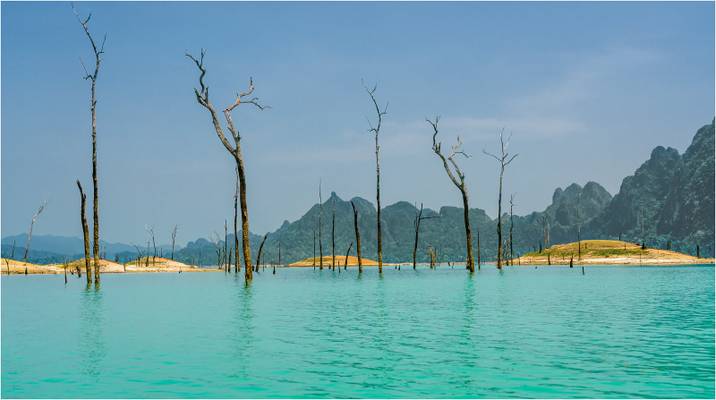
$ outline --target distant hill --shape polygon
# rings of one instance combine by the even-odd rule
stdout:
[[[599,216],[591,221],[585,231],[586,237],[600,238],[611,237],[621,237],[630,241],[647,242],[650,246],[673,249],[694,254],[696,245],[700,245],[703,254],[713,255],[714,229],[714,122],[698,130],[691,144],[682,157],[674,148],[657,147],[651,152],[651,157],[636,170],[635,174],[624,179],[619,192]]]

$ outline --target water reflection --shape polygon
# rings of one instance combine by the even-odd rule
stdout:
[[[102,369],[101,365],[105,358],[107,353],[106,344],[103,330],[104,328],[104,316],[103,295],[99,288],[93,288],[88,286],[81,294],[80,305],[80,339],[79,347],[85,351],[80,351],[81,355],[81,368],[84,374],[95,381],[98,381]]]
[[[251,350],[254,345],[255,337],[254,333],[255,327],[254,315],[255,311],[253,302],[254,290],[250,283],[240,279],[235,279],[236,294],[233,298],[233,302],[227,306],[232,310],[230,328],[227,332],[228,336],[228,342],[231,350],[232,360],[228,363],[233,369],[229,376],[233,378],[246,379],[250,374],[250,368],[247,364],[252,357]]]

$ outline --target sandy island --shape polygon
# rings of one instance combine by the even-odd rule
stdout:
[[[100,262],[100,273],[130,273],[163,272],[211,272],[220,271],[220,269],[214,268],[201,268],[189,265],[176,261],[160,257],[149,257],[149,259],[143,258],[138,261],[136,260],[124,264],[102,259]],[[78,267],[84,274],[85,268],[85,259],[80,259],[64,263],[42,265],[29,263],[5,258],[0,258],[0,271],[4,274],[64,274],[66,267],[68,273],[75,273]],[[94,262],[90,260],[91,267],[94,271]]]
[[[314,267],[314,258],[310,257],[300,261],[289,264],[288,267]],[[336,255],[335,260],[336,266],[345,266],[346,263],[346,259],[345,255]],[[362,266],[377,266],[378,262],[374,260],[361,257]],[[347,266],[358,266],[358,258],[355,256],[348,256]],[[324,268],[331,265],[332,261],[332,255],[323,255],[323,264]],[[315,257],[315,266],[319,267],[320,261],[320,257]],[[383,262],[383,266],[393,266],[398,264],[388,263]]]
[[[573,258],[573,264],[588,265],[676,265],[699,264],[714,264],[714,258],[699,258],[686,254],[673,251],[649,248],[643,249],[637,244],[614,240],[583,240],[585,241],[555,245],[541,252],[534,252],[528,253],[514,260],[514,265],[568,265]]]

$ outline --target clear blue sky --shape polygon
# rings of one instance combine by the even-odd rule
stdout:
[[[107,32],[106,54],[98,86],[98,126],[102,235],[108,241],[144,242],[146,224],[168,237],[171,224],[179,223],[182,242],[222,229],[224,219],[231,216],[233,171],[230,159],[212,131],[207,112],[196,103],[192,90],[198,74],[183,53],[206,48],[207,79],[215,105],[225,107],[253,75],[258,96],[274,108],[267,111],[240,109],[234,118],[242,129],[248,175],[251,228],[256,234],[276,229],[284,219],[295,220],[315,202],[319,177],[327,195],[333,190],[346,199],[358,195],[374,201],[374,160],[365,117],[372,113],[360,79],[379,83],[378,98],[391,103],[382,134],[383,204],[405,200],[433,207],[459,204],[459,197],[431,150],[426,116],[442,115],[442,139],[449,143],[459,133],[471,158],[463,162],[473,203],[495,217],[497,182],[497,163],[480,153],[483,148],[496,149],[498,128],[513,132],[512,149],[520,154],[506,174],[506,193],[517,193],[517,213],[524,214],[548,206],[554,188],[595,180],[614,194],[625,176],[631,174],[658,144],[684,150],[698,127],[711,121],[714,113],[714,3],[694,3],[176,3],[77,3],[80,13],[93,12],[91,29],[98,37]],[[34,210],[45,199],[50,202],[36,227],[37,234],[80,235],[76,178],[90,188],[89,88],[78,59],[91,60],[90,48],[68,3],[2,3],[2,236],[24,232]]]

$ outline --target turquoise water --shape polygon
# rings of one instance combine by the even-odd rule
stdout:
[[[701,266],[673,267],[588,267],[584,276],[578,268],[552,267],[509,269],[499,274],[492,265],[471,276],[459,268],[386,270],[382,279],[370,268],[359,278],[355,269],[344,273],[306,269],[279,270],[276,276],[265,270],[248,289],[241,280],[223,273],[104,275],[101,291],[86,290],[76,277],[65,287],[62,276],[2,276],[2,397],[620,397],[714,397],[714,268]]]

